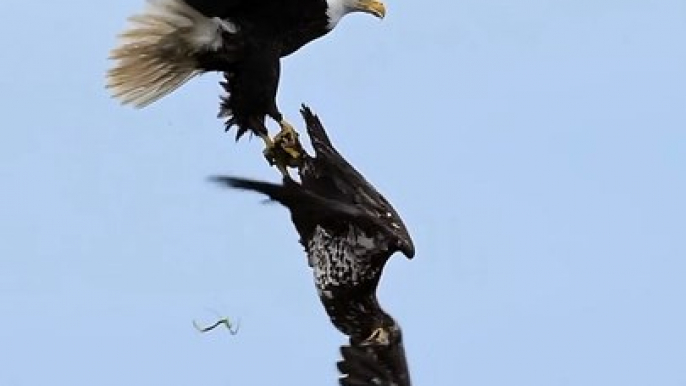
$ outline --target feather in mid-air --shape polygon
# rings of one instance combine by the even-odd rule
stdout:
[[[143,107],[167,95],[195,76],[210,71],[224,72],[225,80],[222,84],[227,94],[221,101],[220,116],[227,118],[227,128],[237,125],[237,139],[247,132],[255,133],[266,142],[265,156],[285,174],[286,166],[298,165],[299,149],[289,146],[297,140],[295,131],[284,119],[276,104],[276,97],[280,74],[280,59],[294,52],[309,42],[326,34],[336,26],[343,16],[352,12],[365,12],[381,18],[386,14],[384,4],[377,0],[149,0],[148,9],[141,14],[130,17],[131,26],[120,35],[120,43],[111,53],[110,58],[116,62],[107,74],[107,86],[122,103]],[[265,121],[267,115],[279,123],[282,131],[272,140],[269,136]]]
[[[400,328],[393,318],[382,309],[377,301],[376,292],[385,264],[394,252],[401,252],[409,258],[414,256],[414,246],[407,230],[399,216],[386,199],[336,151],[317,117],[305,107],[302,112],[307,124],[307,130],[315,152],[315,158],[303,153],[299,183],[286,176],[282,185],[233,177],[215,177],[215,180],[231,187],[259,192],[287,207],[307,254],[309,265],[313,268],[315,285],[321,300],[334,326],[350,338],[350,345],[342,348],[343,360],[338,366],[342,374],[341,385],[358,385],[354,381],[368,376],[389,385],[406,386],[410,384]]]

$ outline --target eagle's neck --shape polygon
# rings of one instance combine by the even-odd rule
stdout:
[[[327,27],[330,31],[337,25],[341,18],[352,11],[348,0],[326,0],[327,4],[327,9],[326,14],[328,19],[328,23]]]

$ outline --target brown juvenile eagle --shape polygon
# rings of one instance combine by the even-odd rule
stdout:
[[[309,42],[330,32],[346,14],[359,11],[382,17],[386,14],[384,4],[378,0],[149,0],[147,10],[141,14],[130,17],[131,26],[120,35],[121,41],[109,56],[116,62],[107,75],[107,86],[123,103],[143,107],[165,96],[195,76],[210,71],[224,72],[225,80],[222,84],[227,94],[221,101],[220,116],[227,118],[227,130],[234,125],[238,127],[236,140],[249,131],[262,138],[266,145],[265,156],[284,173],[286,166],[297,165],[299,150],[288,146],[295,141],[296,132],[284,119],[276,104],[276,97],[280,74],[280,59],[294,52]],[[272,142],[265,123],[266,115],[280,124],[281,131]],[[275,143],[286,152],[275,151]]]
[[[410,258],[414,256],[414,245],[400,217],[386,199],[335,150],[317,117],[305,107],[302,112],[307,124],[307,128],[316,156],[312,158],[304,152],[300,169],[300,184],[286,176],[283,185],[231,177],[214,177],[217,181],[232,187],[260,192],[290,209],[293,222],[300,236],[300,243],[305,247],[309,264],[313,268],[315,285],[326,311],[335,327],[350,338],[350,344],[342,349],[344,359],[338,367],[344,376],[340,381],[342,385],[362,385],[353,381],[367,377],[385,379],[384,383],[370,383],[375,384],[406,386],[410,384],[400,329],[395,320],[381,308],[377,300],[376,291],[386,262],[398,250]]]

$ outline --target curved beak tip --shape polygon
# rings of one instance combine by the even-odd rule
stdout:
[[[357,0],[354,7],[356,10],[365,12],[371,14],[380,19],[384,18],[386,14],[386,9],[385,5],[382,1],[378,0]]]
[[[412,259],[415,255],[415,249],[414,245],[411,240],[409,240],[405,242],[402,242],[398,249],[409,259]]]
[[[377,3],[379,4],[375,10],[373,12],[375,16],[382,20],[385,17],[386,13],[386,9],[383,3]]]

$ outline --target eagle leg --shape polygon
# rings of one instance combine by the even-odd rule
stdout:
[[[379,328],[374,329],[368,338],[363,341],[361,345],[363,346],[376,345],[381,345],[386,346],[390,344],[390,334],[387,330],[382,327],[377,327]]]

